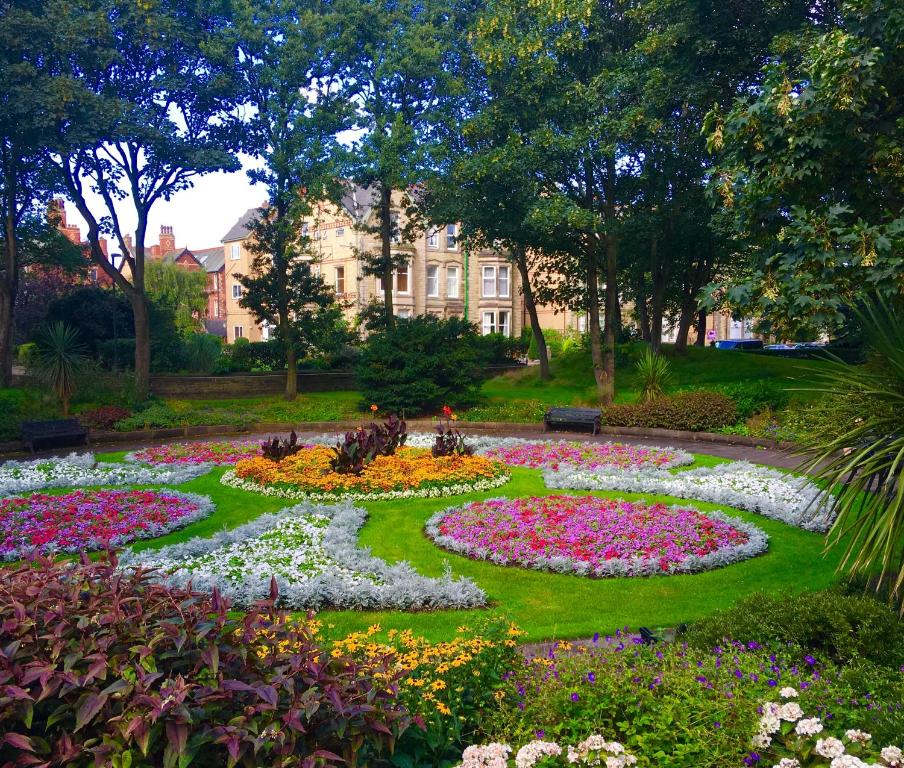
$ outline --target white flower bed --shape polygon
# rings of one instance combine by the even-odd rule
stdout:
[[[502,486],[510,480],[510,476],[504,473],[492,478],[481,479],[471,483],[459,483],[416,489],[367,493],[359,492],[333,493],[310,493],[300,489],[282,486],[260,484],[252,480],[238,477],[234,470],[227,470],[221,477],[220,483],[229,487],[270,496],[292,500],[303,500],[315,502],[357,501],[379,501],[424,498],[440,498],[450,496],[461,495],[493,489]]]
[[[486,594],[469,579],[453,579],[448,571],[441,579],[422,576],[407,563],[389,564],[357,546],[357,535],[367,516],[363,509],[347,502],[330,505],[303,503],[210,537],[137,553],[128,550],[119,561],[122,567],[138,566],[159,569],[161,579],[178,586],[191,585],[206,592],[217,588],[238,606],[245,607],[269,596],[271,577],[277,580],[281,604],[296,610],[328,608],[380,610],[385,609],[410,610],[472,608],[486,605]]]
[[[510,757],[512,749],[509,745],[497,742],[485,745],[473,745],[466,748],[462,755],[462,760],[457,768],[508,768],[514,764],[514,768],[531,768],[542,761],[544,766],[566,766],[573,765],[602,766],[606,768],[628,768],[637,764],[637,758],[628,752],[621,743],[614,741],[606,741],[600,734],[593,734],[576,746],[568,745],[564,748],[555,742],[535,740],[521,747],[512,762]]]
[[[209,471],[212,465],[181,466],[167,465],[148,467],[129,463],[97,462],[93,454],[72,454],[63,458],[22,461],[7,461],[0,468],[0,497],[48,488],[108,485],[177,485],[193,479]]]
[[[833,521],[824,492],[809,480],[746,462],[735,462],[712,467],[703,467],[675,473],[653,470],[606,472],[602,471],[564,470],[544,472],[544,479],[548,488],[580,490],[599,490],[659,494],[720,504],[742,509],[807,530],[821,532],[827,531]]]

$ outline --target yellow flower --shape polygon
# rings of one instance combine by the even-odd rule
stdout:
[[[445,703],[441,702],[436,702],[436,708],[441,714],[446,715],[450,715],[451,711]]]
[[[443,680],[439,679],[433,682],[430,686],[431,690],[436,691],[441,690],[446,688],[446,684]]]

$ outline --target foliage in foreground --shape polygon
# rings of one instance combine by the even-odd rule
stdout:
[[[807,459],[803,468],[830,490],[834,489],[834,499],[826,498],[823,503],[832,504],[837,517],[829,536],[830,545],[845,547],[845,552],[841,567],[866,578],[873,578],[880,589],[886,579],[893,597],[904,607],[904,445],[904,315],[879,299],[855,311],[873,352],[864,366],[850,366],[837,361],[818,374],[815,390],[833,406],[833,419],[804,437],[802,447]]]
[[[112,763],[124,766],[233,765],[237,762],[285,766],[348,762],[391,746],[410,721],[395,698],[396,674],[377,659],[365,671],[343,654],[329,655],[314,638],[310,627],[273,608],[273,600],[257,605],[241,617],[230,617],[227,602],[218,597],[158,585],[141,572],[119,573],[111,559],[68,565],[39,559],[5,573],[0,589],[0,614],[4,619],[0,635],[0,763],[81,766]]]

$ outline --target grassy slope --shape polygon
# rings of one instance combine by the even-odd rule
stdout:
[[[668,389],[677,390],[684,388],[731,384],[743,381],[772,380],[791,388],[806,386],[812,373],[823,365],[819,360],[799,360],[708,348],[689,347],[686,355],[675,355],[667,344],[663,349],[671,362],[672,380]],[[540,381],[538,368],[533,367],[494,378],[484,385],[483,392],[491,401],[538,400],[547,405],[593,405],[597,400],[589,355],[569,352],[552,361],[551,366],[553,377],[548,383]],[[616,402],[634,402],[639,397],[639,381],[632,365],[616,370]],[[800,392],[794,395],[804,399],[808,393]]]
[[[833,581],[837,556],[822,556],[823,537],[737,510],[737,516],[756,523],[771,536],[767,555],[702,574],[663,577],[597,580],[502,567],[457,556],[439,549],[423,535],[423,524],[436,510],[472,499],[504,496],[548,495],[538,471],[514,469],[511,483],[494,491],[449,499],[367,503],[370,516],[360,536],[362,545],[371,547],[376,555],[391,561],[408,560],[423,574],[438,576],[449,566],[454,574],[469,576],[489,594],[493,607],[478,611],[454,611],[411,614],[396,612],[326,612],[321,616],[336,634],[378,623],[385,627],[410,628],[433,639],[447,638],[456,627],[488,614],[505,614],[527,630],[529,640],[586,636],[624,626],[672,626],[713,612],[754,591],[783,592],[826,586]],[[285,507],[289,502],[224,487],[218,481],[221,469],[179,487],[185,490],[210,495],[218,505],[212,517],[152,542],[139,543],[138,548],[156,547],[237,525],[259,515]],[[698,465],[718,463],[711,457],[700,457]],[[715,509],[715,505],[693,502],[700,509]],[[637,495],[596,493],[632,499]],[[676,500],[666,497],[653,497],[673,504]]]

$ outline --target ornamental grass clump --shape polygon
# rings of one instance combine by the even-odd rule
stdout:
[[[114,559],[66,564],[37,559],[3,575],[0,594],[0,765],[224,766],[237,765],[297,766],[370,763],[379,752],[388,752],[411,721],[396,697],[399,675],[387,661],[372,660],[366,668],[344,654],[329,654],[306,623],[273,608],[276,595],[238,616],[218,594],[207,595],[154,583],[145,571],[120,572]]]

